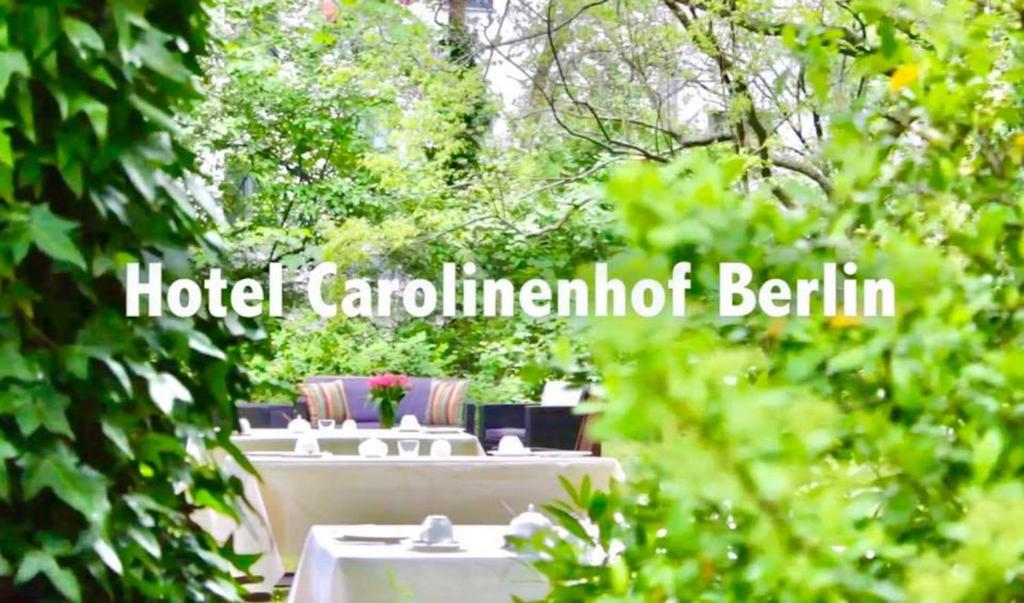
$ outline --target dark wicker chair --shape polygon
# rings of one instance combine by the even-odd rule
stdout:
[[[517,435],[528,447],[535,448],[569,450],[590,450],[596,455],[600,455],[600,446],[586,438],[585,429],[588,416],[574,413],[574,407],[518,403],[477,405],[468,409],[467,416],[467,430],[479,436],[486,451],[496,448],[501,438],[507,435]],[[581,400],[587,399],[588,393],[586,389],[581,392]]]

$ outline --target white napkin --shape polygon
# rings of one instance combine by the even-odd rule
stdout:
[[[311,429],[311,424],[301,417],[296,417],[289,422],[287,428],[289,432],[302,433],[309,432]]]
[[[305,454],[312,455],[321,453],[318,441],[316,437],[313,433],[304,433],[299,435],[295,443],[294,452],[301,454]]]

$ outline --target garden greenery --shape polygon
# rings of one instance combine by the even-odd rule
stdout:
[[[851,48],[808,12],[774,31],[805,69],[832,77],[844,70],[862,80],[862,94],[845,108],[821,113],[829,189],[786,187],[785,204],[770,186],[748,187],[743,179],[764,164],[757,154],[726,146],[690,152],[668,165],[637,164],[618,171],[604,191],[617,208],[630,248],[617,260],[623,273],[658,277],[676,258],[743,259],[761,276],[811,274],[822,260],[857,261],[863,274],[892,278],[898,290],[897,317],[866,319],[852,316],[722,319],[710,303],[684,320],[600,320],[591,330],[593,355],[608,392],[597,434],[639,455],[630,485],[602,493],[579,487],[571,494],[588,512],[577,517],[569,506],[551,509],[574,537],[548,544],[549,559],[537,565],[554,581],[553,601],[1011,601],[1023,597],[1024,495],[1022,306],[1022,150],[1024,146],[1024,34],[1019,6],[1009,2],[868,2],[846,3],[858,45]],[[746,26],[764,15],[743,6],[679,2]],[[713,300],[720,285],[714,273],[696,273],[694,288]],[[829,104],[827,86],[806,102],[820,111]]]
[[[235,418],[233,401],[245,396],[236,342],[259,332],[237,320],[126,319],[124,312],[123,266],[131,261],[159,260],[177,276],[192,276],[190,257],[198,248],[213,257],[220,238],[207,234],[200,208],[214,206],[190,170],[194,159],[181,147],[172,112],[195,96],[196,56],[204,50],[207,18],[199,0],[5,2],[0,7],[0,391],[0,601],[239,600],[240,589],[231,576],[234,567],[243,569],[253,560],[237,558],[196,524],[192,512],[200,506],[234,515],[241,484],[222,475],[200,452],[226,446]]]
[[[1022,165],[1024,155],[1024,34],[1019,3],[966,1],[562,0],[508,14],[509,29],[469,41],[463,23],[433,28],[402,2],[225,1],[213,7],[216,47],[204,61],[207,15],[198,0],[0,2],[0,576],[0,599],[100,601],[237,599],[241,591],[229,574],[250,564],[195,525],[196,508],[234,513],[240,486],[206,461],[205,449],[229,454],[234,400],[249,398],[243,367],[259,378],[258,400],[294,399],[294,383],[312,374],[402,374],[469,377],[473,399],[500,402],[535,394],[542,379],[569,373],[600,379],[607,398],[591,403],[606,450],[630,458],[630,481],[601,492],[587,483],[569,486],[569,502],[548,509],[570,536],[537,542],[554,601],[1010,601],[1024,598],[1024,399]],[[284,291],[285,318],[271,323],[268,348],[258,328],[237,318],[125,318],[124,266],[161,261],[166,279],[191,277],[214,265],[232,279],[261,276],[272,261],[299,275],[319,261],[335,262],[341,276],[380,278],[439,277],[443,260],[486,267],[476,276],[524,282],[586,276],[585,265],[611,258],[613,277],[667,281],[676,262],[694,262],[686,316],[607,318],[572,323],[558,318],[323,319],[301,309],[301,287]],[[892,280],[896,317],[828,316],[816,306],[810,316],[720,315],[719,263],[750,265],[755,281],[813,279],[826,263],[856,262],[858,278]],[[530,88],[512,111],[490,95],[485,74],[496,56],[520,71]],[[213,184],[208,194],[193,171],[198,162]],[[197,75],[208,94],[195,106]],[[707,115],[684,111],[696,99]]]

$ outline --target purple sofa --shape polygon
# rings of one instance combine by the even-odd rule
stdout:
[[[318,383],[344,379],[344,387],[350,410],[359,427],[375,427],[380,423],[376,409],[368,399],[368,383],[369,377],[316,375],[306,378],[305,383]],[[407,414],[414,414],[422,424],[427,424],[427,410],[433,379],[428,377],[410,377],[411,387],[395,413],[397,417]],[[299,396],[295,404],[297,413],[308,419],[308,407],[304,396]],[[468,403],[463,407],[469,407]]]

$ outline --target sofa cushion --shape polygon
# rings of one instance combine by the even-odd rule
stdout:
[[[434,380],[431,387],[426,413],[426,423],[433,425],[461,425],[463,420],[463,410],[468,382],[464,380]]]
[[[340,422],[352,417],[343,379],[324,382],[299,384],[299,389],[307,403],[310,422],[314,423],[321,418],[330,419]]]

